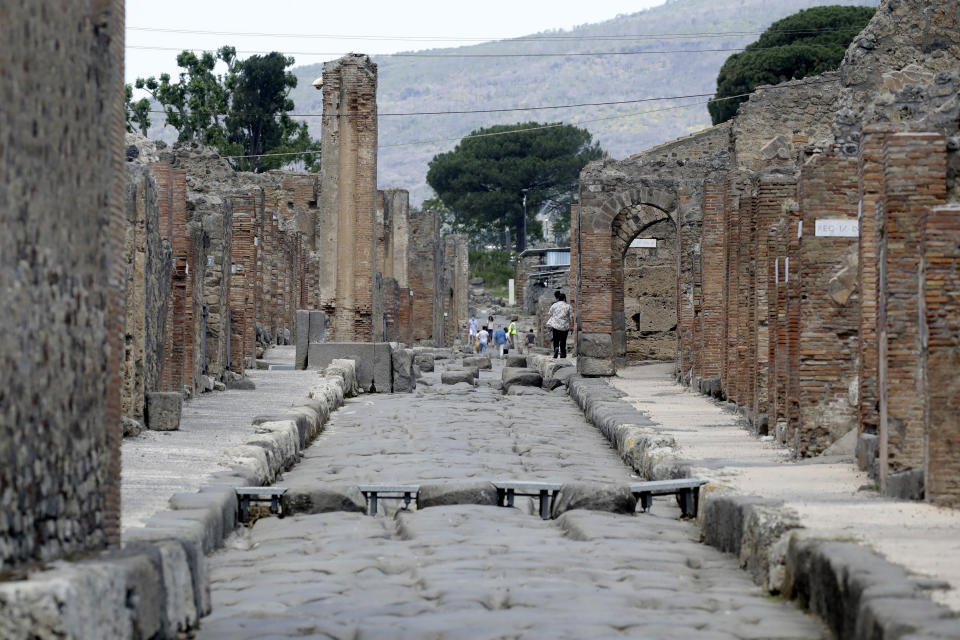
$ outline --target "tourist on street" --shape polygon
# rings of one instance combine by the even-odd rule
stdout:
[[[468,327],[470,344],[475,354],[478,349],[477,333],[478,335],[478,322],[475,316],[474,316],[469,319]]]
[[[518,338],[518,331],[517,322],[518,318],[514,315],[506,331],[510,349],[519,349]]]
[[[571,323],[572,309],[570,305],[565,301],[565,295],[558,290],[554,292],[555,301],[548,311],[549,317],[546,324],[552,331],[553,357],[562,359],[566,358],[566,342]]]
[[[536,341],[536,336],[533,329],[531,327],[526,334],[526,352],[527,354],[531,353]]]
[[[479,353],[483,354],[486,353],[488,340],[489,340],[489,333],[485,328],[481,328],[477,335],[479,348]]]
[[[507,341],[507,335],[505,331],[501,325],[495,331],[493,336],[494,342],[497,346],[498,352],[498,357],[502,359],[504,354],[504,348]]]

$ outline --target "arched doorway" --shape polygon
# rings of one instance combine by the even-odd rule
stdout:
[[[673,289],[672,304],[662,305],[657,326],[662,325],[664,316],[674,319],[667,332],[677,324],[677,287],[679,267],[678,199],[672,189],[644,187],[602,197],[593,193],[581,183],[581,205],[576,226],[578,252],[575,278],[578,321],[578,370],[584,375],[614,375],[617,362],[624,362],[629,356],[628,342],[644,331],[644,321],[654,315],[650,309],[653,302],[648,300],[646,315],[639,310],[640,299],[630,299],[631,315],[626,315],[624,261],[631,258],[630,246],[636,238],[657,239],[659,246],[656,251],[671,249],[657,258],[660,280],[666,277],[666,286],[661,281],[657,294],[670,287],[669,262],[673,262],[672,277]],[[634,281],[636,273],[628,264],[629,281]],[[638,343],[633,350],[639,355],[641,347]],[[636,313],[640,322],[639,328],[633,317]],[[665,259],[668,263],[666,271],[661,268]],[[628,331],[628,321],[633,322],[633,329]],[[646,297],[671,298],[658,295]]]
[[[618,364],[631,360],[660,359],[675,359],[676,347],[678,259],[679,253],[679,236],[675,221],[668,213],[652,205],[637,204],[623,209],[612,220],[611,229],[613,237],[611,265],[614,271],[615,291],[612,311],[614,358]]]

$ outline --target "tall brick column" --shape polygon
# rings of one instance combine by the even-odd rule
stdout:
[[[886,124],[865,126],[858,158],[859,228],[858,263],[858,279],[860,291],[859,336],[859,382],[858,425],[861,433],[877,434],[879,419],[877,388],[878,366],[877,321],[877,270],[879,237],[876,225],[876,211],[883,192],[883,145],[888,134],[895,132],[894,128]]]
[[[759,425],[776,424],[776,417],[771,409],[774,399],[770,389],[775,389],[775,371],[777,303],[777,278],[779,274],[775,224],[780,221],[785,201],[796,195],[796,181],[791,175],[771,174],[760,178],[757,189],[756,226],[756,261],[755,280],[756,302],[756,385],[753,410]]]
[[[377,67],[366,55],[350,54],[336,61],[324,63],[323,78],[323,118],[320,208],[318,218],[317,243],[321,262],[321,307],[331,317],[332,341],[368,341],[374,337],[374,326],[381,324],[373,320],[375,255],[374,228],[377,168],[377,109],[376,105]]]
[[[960,507],[960,241],[960,206],[936,207],[925,215],[924,234],[924,284],[923,297],[927,338],[926,380],[928,409],[926,419],[925,496],[928,501],[947,506]]]
[[[821,454],[824,449],[856,426],[857,407],[851,390],[856,387],[859,311],[856,276],[856,257],[858,237],[855,227],[858,207],[857,184],[857,159],[828,151],[811,159],[801,170],[798,192],[802,219],[798,271],[800,283],[798,340],[797,344],[799,423],[798,452],[804,456]]]
[[[438,319],[442,319],[442,311],[436,316],[438,284],[442,259],[443,247],[439,239],[439,219],[437,213],[432,211],[410,212],[410,230],[408,242],[408,282],[412,297],[411,326],[412,332],[411,341],[424,341],[433,340],[436,345],[442,344],[442,324]]]
[[[879,465],[881,492],[902,495],[903,487],[911,483],[901,483],[899,473],[923,469],[925,450],[924,436],[926,391],[924,383],[924,355],[919,317],[922,311],[920,283],[924,213],[931,208],[944,204],[946,193],[946,168],[945,139],[940,133],[901,133],[887,135],[883,148],[884,174],[883,196],[877,210],[877,227],[882,230],[878,282],[879,397],[880,437]]]
[[[725,309],[723,304],[724,288],[726,239],[724,209],[724,189],[723,184],[704,183],[704,196],[701,257],[702,263],[702,372],[702,390],[716,393],[719,389],[719,383],[722,370],[725,351],[724,336]]]

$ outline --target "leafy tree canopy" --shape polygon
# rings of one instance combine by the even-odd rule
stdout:
[[[251,158],[234,158],[233,163],[237,169],[260,172],[280,167],[292,161],[301,160],[308,170],[316,170],[319,159],[319,143],[311,140],[305,124],[294,121],[288,114],[295,107],[288,95],[297,83],[296,77],[285,70],[294,64],[294,59],[275,52],[265,55],[255,55],[241,61],[237,60],[235,47],[225,46],[214,52],[195,53],[183,50],[177,57],[177,65],[183,69],[175,83],[168,74],[137,79],[134,86],[147,91],[164,109],[166,123],[178,130],[178,142],[196,141],[215,148],[225,156],[256,156]],[[132,103],[132,90],[128,87],[127,111],[128,131],[135,125],[145,134],[149,126],[149,101],[145,98]],[[298,156],[271,156],[261,154],[305,152],[313,152]],[[219,61],[225,64],[225,73],[214,73]]]
[[[720,98],[752,92],[758,86],[775,84],[836,69],[844,57],[847,47],[873,16],[875,9],[868,7],[840,6],[821,6],[802,10],[772,24],[757,41],[747,46],[745,51],[729,56],[718,74],[716,98]],[[739,105],[748,98],[741,97],[709,103],[708,107],[713,123],[718,124],[736,116]]]
[[[587,163],[604,156],[598,142],[593,144],[590,132],[574,126],[555,123],[550,125],[528,122],[511,125],[501,125],[475,130],[452,151],[435,156],[429,164],[427,182],[436,192],[440,200],[453,212],[457,226],[469,232],[502,231],[505,226],[514,230],[517,250],[523,250],[523,195],[527,197],[527,232],[530,237],[538,236],[540,226],[534,216],[544,208],[559,212],[568,211],[576,190],[580,171]],[[546,127],[528,131],[519,130]]]

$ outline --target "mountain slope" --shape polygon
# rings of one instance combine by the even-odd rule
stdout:
[[[716,86],[717,72],[731,51],[603,56],[439,58],[374,57],[379,69],[378,109],[382,113],[486,109],[612,101],[712,93]],[[612,156],[620,158],[710,125],[710,118],[703,103],[685,108],[661,109],[705,101],[706,97],[632,104],[522,112],[395,117],[380,117],[379,182],[382,187],[408,188],[415,205],[431,194],[425,180],[427,165],[435,154],[452,149],[461,136],[480,126],[529,121],[574,123],[591,120],[583,124]],[[661,6],[599,23],[535,35],[582,38],[561,40],[503,41],[458,48],[428,50],[431,54],[550,53],[664,51],[740,48],[756,39],[760,33],[663,39],[622,39],[622,36],[761,31],[774,21],[806,7],[833,4],[876,6],[876,0],[672,0]],[[320,94],[310,83],[323,71],[320,64],[294,68],[300,82],[293,94],[297,112],[321,112]],[[319,139],[320,118],[309,118],[312,134]],[[617,117],[640,112],[649,112],[629,117]]]

